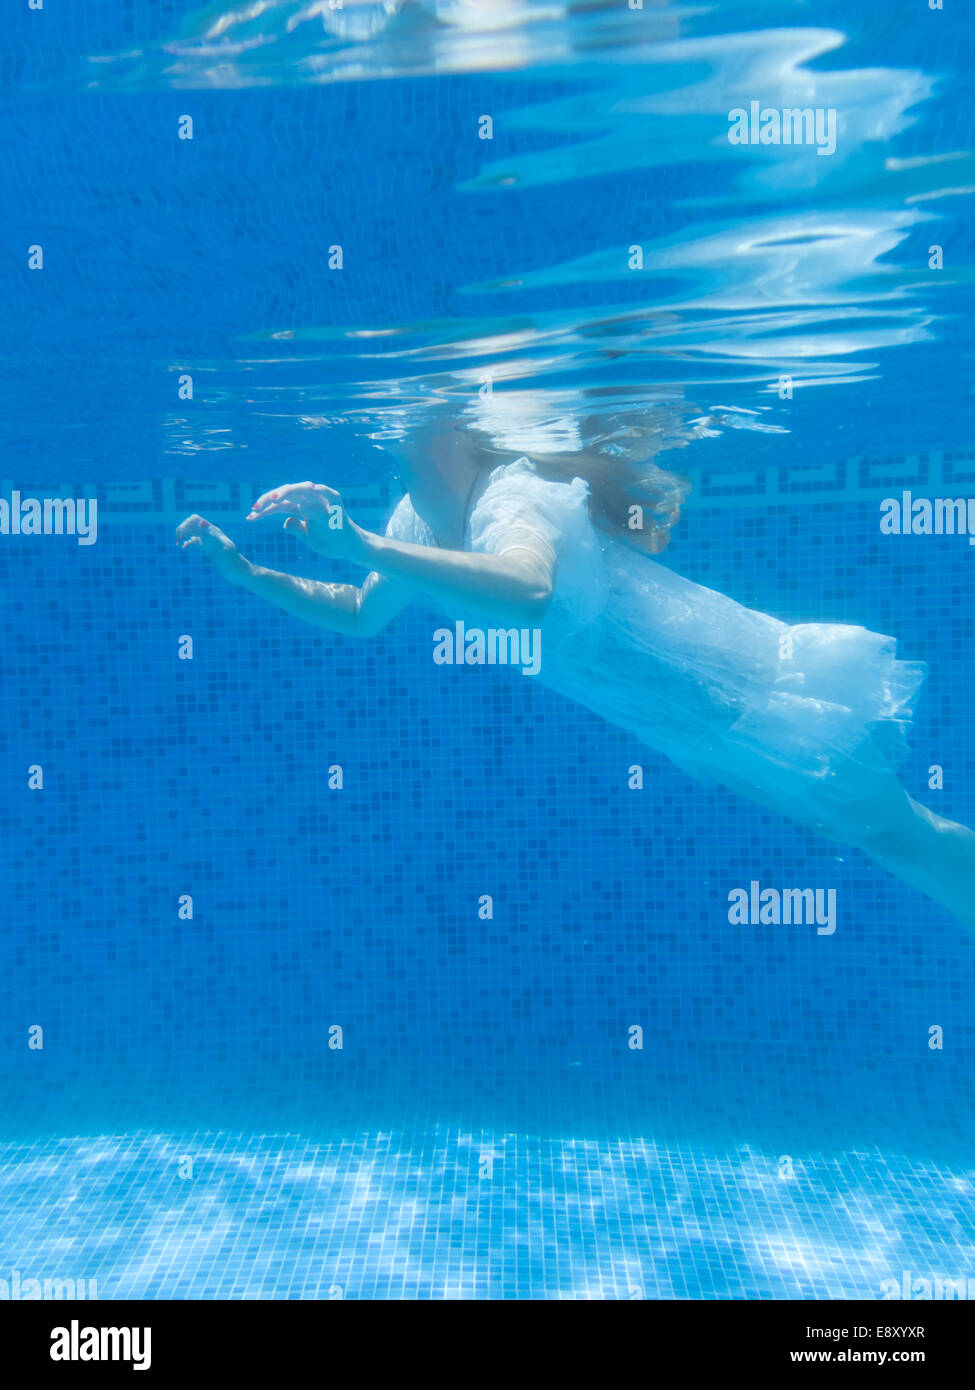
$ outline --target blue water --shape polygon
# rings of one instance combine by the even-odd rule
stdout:
[[[251,500],[275,484],[310,477],[339,488],[359,524],[380,529],[400,493],[388,443],[447,401],[492,422],[516,450],[544,440],[569,447],[584,419],[605,415],[636,432],[666,427],[669,463],[695,484],[665,560],[681,573],[790,622],[845,621],[897,636],[899,655],[930,665],[903,777],[910,792],[944,815],[974,824],[972,552],[964,537],[884,537],[877,521],[884,496],[975,496],[972,426],[972,29],[960,6],[816,4],[379,4],[116,4],[13,13],[0,63],[0,157],[4,174],[0,495],[98,497],[99,538],[0,536],[0,827],[5,845],[0,944],[0,1279],[95,1279],[99,1297],[881,1298],[885,1280],[975,1278],[972,1142],[975,940],[958,921],[866,860],[685,774],[620,730],[512,671],[433,665],[430,613],[416,605],[368,644],[316,631],[236,590],[175,548],[172,527],[194,510],[219,523],[259,563],[322,579],[354,577],[276,530],[244,527]],[[837,931],[729,925],[728,890],[754,881],[837,890]],[[836,109],[837,151],[728,144],[728,111],[751,102]]]

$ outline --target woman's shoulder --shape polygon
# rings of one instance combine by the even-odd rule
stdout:
[[[493,470],[469,520],[470,549],[501,554],[511,548],[530,548],[550,558],[556,571],[555,593],[552,611],[562,610],[575,626],[590,620],[605,602],[601,545],[588,511],[589,485],[582,477],[548,478],[528,458],[520,458]]]
[[[399,500],[390,517],[385,529],[385,536],[402,542],[432,546],[437,544],[430,529],[415,510],[409,492]]]
[[[492,470],[469,518],[469,533],[475,549],[491,548],[487,539],[508,525],[527,526],[555,546],[569,534],[577,536],[580,528],[589,528],[588,484],[583,478],[557,479],[545,477],[528,458],[522,457]]]
[[[589,483],[581,477],[547,477],[542,469],[526,457],[521,457],[509,463],[500,465],[492,470],[477,505],[504,504],[521,509],[537,508],[546,511],[558,512],[566,508],[576,511],[588,502]]]
[[[490,471],[488,483],[488,487],[506,485],[547,489],[578,485],[588,489],[588,485],[582,477],[576,477],[570,480],[567,475],[561,478],[546,477],[543,460],[534,463],[528,456],[520,456],[511,461],[498,465]]]

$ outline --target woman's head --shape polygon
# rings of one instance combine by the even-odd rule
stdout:
[[[635,464],[620,456],[590,448],[576,454],[539,457],[531,460],[540,476],[569,481],[576,476],[584,478],[589,485],[589,506],[591,519],[597,527],[650,554],[660,554],[669,542],[671,529],[680,518],[682,506],[691,489],[690,480],[659,467],[650,459]]]
[[[656,465],[655,458],[664,450],[685,445],[692,436],[686,424],[686,402],[660,397],[627,404],[594,393],[581,396],[534,388],[529,390],[493,391],[471,402],[466,413],[492,463],[526,456],[541,476],[568,481],[581,476],[589,485],[589,513],[595,526],[654,555],[664,549],[691,487],[689,480]],[[591,413],[583,414],[579,407],[583,401]]]
[[[567,429],[565,418],[555,422],[558,427],[546,432],[544,421],[530,430],[516,412],[516,431],[495,428],[482,416],[440,411],[387,447],[397,461],[403,486],[430,516],[470,497],[480,474],[519,457],[527,457],[541,476],[558,481],[582,477],[590,486],[589,512],[596,526],[652,554],[660,553],[668,543],[670,529],[679,519],[683,502],[692,488],[688,479],[658,467],[652,457],[664,444],[662,423],[648,409],[638,427],[590,415]],[[492,419],[495,427],[505,416],[504,397],[495,397]]]

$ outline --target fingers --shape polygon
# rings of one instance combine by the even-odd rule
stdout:
[[[185,519],[176,529],[176,540],[180,549],[185,549],[192,544],[202,545],[204,537],[211,538],[215,533],[220,534],[206,519],[197,514],[193,514]]]
[[[294,511],[299,500],[313,492],[315,485],[309,481],[301,483],[286,484],[263,494],[255,501],[248,519],[252,519],[258,515],[270,515],[283,510]]]
[[[307,481],[300,483],[287,484],[261,495],[254,503],[246,519],[250,521],[281,513],[294,515],[301,506],[314,505],[322,509],[340,500],[338,493],[324,485]]]
[[[290,515],[295,514],[301,504],[297,499],[287,498],[282,498],[276,494],[269,494],[270,498],[275,499],[264,503],[255,502],[245,519],[251,521],[264,518],[283,513]]]

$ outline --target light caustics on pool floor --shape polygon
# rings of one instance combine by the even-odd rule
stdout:
[[[373,1134],[322,1145],[294,1136],[147,1133],[5,1146],[0,1151],[0,1296],[23,1296],[27,1279],[96,1280],[96,1298],[597,1299],[674,1298],[880,1299],[905,1288],[938,1290],[947,1281],[966,1281],[975,1268],[975,1174],[869,1151],[811,1155],[662,1147],[647,1141],[541,1139],[509,1134],[433,1131],[421,1136]]]

